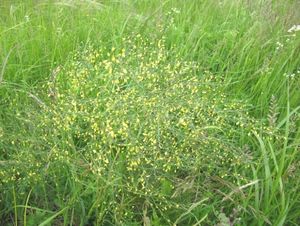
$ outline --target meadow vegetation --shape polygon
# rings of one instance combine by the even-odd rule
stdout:
[[[19,0],[0,1],[0,225],[176,225],[300,225],[300,59],[299,2],[295,0],[234,0],[165,0],[129,0],[109,1],[69,0],[59,1]]]

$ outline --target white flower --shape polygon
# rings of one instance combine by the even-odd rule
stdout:
[[[300,30],[300,25],[293,25],[288,31],[289,33],[296,32]]]
[[[296,74],[294,73],[289,74],[285,73],[284,72],[284,76],[287,78],[289,78],[294,79]]]
[[[61,27],[57,27],[56,32],[58,35],[62,34],[62,28]]]
[[[25,21],[28,22],[29,22],[30,19],[29,15],[25,15]]]
[[[4,136],[4,132],[2,128],[0,126],[0,138]]]
[[[179,14],[180,12],[181,11],[177,8],[171,8],[171,11],[175,13],[175,14]]]
[[[280,50],[279,49],[283,48],[284,45],[281,43],[277,41],[276,44],[277,45],[276,50]]]

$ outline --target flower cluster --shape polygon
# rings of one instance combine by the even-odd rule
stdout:
[[[151,197],[165,210],[175,208],[179,205],[175,200],[182,189],[179,182],[191,175],[198,175],[192,182],[202,183],[208,176],[229,177],[243,177],[236,171],[240,168],[249,166],[249,158],[237,144],[241,136],[249,134],[258,127],[256,121],[248,115],[246,104],[226,95],[223,89],[223,78],[203,70],[194,62],[180,59],[173,47],[166,47],[165,37],[155,40],[146,39],[140,35],[123,39],[123,46],[104,48],[88,47],[75,52],[65,66],[55,69],[49,81],[44,87],[48,94],[41,109],[34,115],[35,130],[39,135],[41,145],[28,144],[26,148],[36,148],[40,151],[32,152],[30,165],[35,167],[35,171],[22,175],[9,171],[13,175],[17,175],[18,179],[35,178],[43,172],[45,175],[57,166],[74,164],[95,178],[115,184],[115,195],[121,199],[127,196],[139,197]],[[118,201],[110,204],[119,209]],[[137,207],[137,203],[133,203],[133,211]],[[172,196],[174,201],[167,200]]]
[[[202,170],[206,173],[225,177],[235,167],[243,164],[243,159],[238,147],[234,147],[234,140],[238,130],[242,130],[246,133],[255,128],[255,121],[247,115],[245,104],[227,97],[222,90],[222,83],[221,79],[208,72],[201,72],[196,63],[181,61],[172,50],[167,50],[164,38],[152,42],[139,35],[134,38],[124,39],[124,46],[118,48],[104,49],[90,48],[77,52],[60,74],[55,82],[57,92],[55,99],[51,94],[52,102],[40,124],[45,130],[45,142],[60,141],[58,148],[64,153],[68,150],[82,153],[89,163],[92,173],[100,176],[107,175],[113,165],[118,165],[122,170],[121,175],[127,186],[135,192],[141,192],[150,193],[155,186],[157,179],[168,173],[179,176],[185,172]],[[53,80],[48,85],[53,87]]]

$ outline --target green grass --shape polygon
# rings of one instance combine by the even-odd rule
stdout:
[[[144,0],[96,1],[41,1],[37,0],[17,1],[0,1],[0,225],[243,225],[298,225],[300,221],[300,180],[299,176],[300,120],[300,32],[286,32],[300,21],[299,2],[295,0],[235,0],[190,0],[148,1]]]

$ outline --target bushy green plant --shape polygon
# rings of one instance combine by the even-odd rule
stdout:
[[[177,197],[182,195],[180,189],[179,182],[194,174],[197,183],[202,183],[210,176],[247,181],[243,176],[237,173],[237,169],[250,167],[249,160],[236,140],[242,132],[247,136],[258,127],[258,122],[248,115],[246,103],[229,97],[223,92],[222,77],[214,75],[208,71],[201,71],[196,62],[182,60],[172,48],[166,49],[164,37],[153,40],[137,35],[124,39],[121,47],[108,49],[90,47],[78,50],[65,66],[56,68],[44,89],[49,96],[35,113],[36,134],[41,140],[44,147],[30,150],[35,145],[29,142],[23,155],[18,152],[14,158],[21,160],[28,159],[27,171],[21,163],[18,168],[10,169],[10,180],[14,181],[19,177],[27,182],[59,177],[63,169],[75,162],[86,168],[87,178],[76,175],[76,183],[88,183],[92,180],[102,181],[101,187],[109,186],[112,191],[105,191],[101,194],[111,207],[118,209],[122,197],[131,200],[131,204],[135,209],[146,201],[155,208],[162,208],[166,211],[184,204],[184,200]],[[123,220],[136,214],[141,216],[142,212],[124,210],[118,213],[118,220]],[[111,218],[110,213],[103,213],[103,205],[91,207],[96,213],[102,215],[100,221]],[[191,192],[186,198],[193,199],[196,193]],[[167,220],[177,220],[168,215]],[[204,197],[199,196],[195,201]]]

